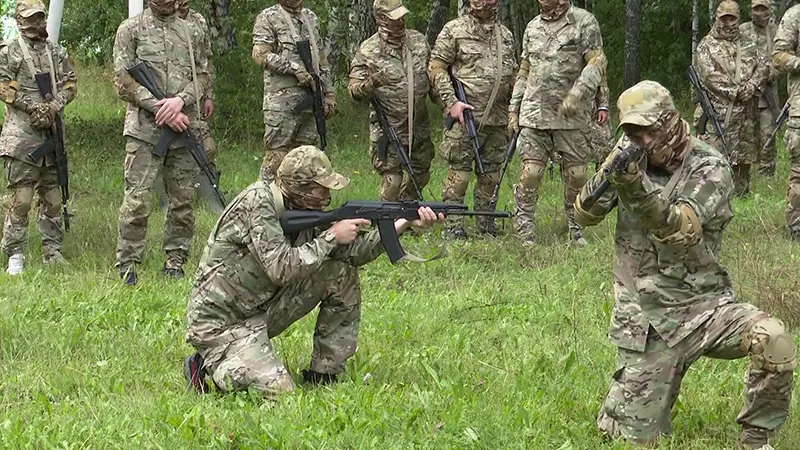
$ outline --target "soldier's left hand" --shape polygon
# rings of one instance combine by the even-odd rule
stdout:
[[[580,99],[573,94],[568,94],[566,98],[562,102],[558,110],[558,114],[560,118],[565,119],[570,119],[577,116],[580,106]]]
[[[420,219],[418,219],[411,221],[411,225],[415,227],[424,228],[430,227],[434,222],[444,222],[444,214],[440,213],[436,215],[431,208],[426,206],[427,207],[420,207],[417,212]]]
[[[599,125],[604,126],[608,121],[609,117],[609,113],[608,111],[604,109],[600,109],[597,113],[597,121]]]
[[[325,94],[324,101],[324,105],[325,119],[329,119],[335,115],[336,109],[336,95],[332,92],[328,92],[330,93]]]
[[[756,86],[752,83],[748,81],[738,88],[736,95],[737,100],[741,101],[745,101],[753,97],[756,90]]]
[[[213,115],[214,111],[214,105],[212,100],[210,99],[205,99],[203,107],[203,116],[204,120],[208,119]]]
[[[155,106],[159,108],[155,115],[156,123],[157,125],[161,126],[172,121],[182,110],[184,106],[184,101],[179,97],[173,97],[169,98],[165,98],[156,102]]]
[[[607,176],[609,183],[617,189],[624,188],[630,185],[635,181],[643,176],[636,162],[631,161],[626,167],[625,170],[620,172],[616,171],[611,171]]]

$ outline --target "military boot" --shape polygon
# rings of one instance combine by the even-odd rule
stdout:
[[[125,268],[120,268],[120,278],[126,286],[135,286],[138,282],[138,278],[135,269],[135,265],[130,266]]]
[[[185,261],[185,258],[182,251],[167,252],[167,257],[162,270],[161,274],[166,277],[178,280],[182,279],[184,275],[183,265]]]
[[[769,431],[765,429],[753,427],[743,427],[741,431],[739,445],[738,447],[743,450],[774,450],[772,446],[769,443]]]
[[[476,216],[476,224],[477,232],[483,235],[493,237],[497,237],[497,232],[495,226],[495,217]]]
[[[526,189],[518,184],[514,190],[516,207],[515,216],[515,230],[518,235],[523,241],[523,245],[530,246],[535,243],[535,217],[539,194],[539,189]]]
[[[338,378],[336,374],[321,373],[311,370],[303,370],[302,375],[305,382],[309,384],[319,385],[323,385],[332,384],[338,382]]]
[[[188,383],[188,390],[200,393],[205,393],[209,392],[209,388],[206,382],[206,372],[204,366],[204,360],[200,354],[196,352],[195,354],[188,356],[184,358],[183,367],[184,375]]]
[[[569,230],[573,245],[580,248],[586,246],[587,244],[586,240],[582,236],[582,230],[580,226],[576,223],[574,215],[574,204],[565,203],[565,209],[567,224]]]

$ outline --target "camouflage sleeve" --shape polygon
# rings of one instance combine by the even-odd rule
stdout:
[[[608,78],[604,76],[597,91],[595,98],[595,104],[598,110],[604,110],[609,111],[609,89],[607,79]]]
[[[256,19],[253,30],[253,43],[252,58],[254,62],[263,68],[276,73],[293,75],[300,69],[300,65],[277,53],[276,52],[278,48],[277,36],[266,14],[262,12]]]
[[[119,98],[138,107],[149,111],[154,114],[158,111],[155,105],[157,99],[145,88],[133,79],[127,70],[136,64],[137,28],[133,18],[123,22],[117,31],[113,48],[114,66],[114,82]]]
[[[527,87],[527,80],[529,75],[530,63],[529,59],[530,57],[527,45],[529,38],[529,32],[527,27],[523,35],[521,61],[520,66],[512,91],[512,96],[510,101],[509,112],[519,114],[523,97]]]
[[[589,198],[594,191],[605,181],[604,175],[602,169],[596,172],[587,182],[579,193],[575,201],[575,218],[578,224],[583,227],[591,226],[599,224],[617,205],[618,201],[618,194],[614,187],[610,186],[600,197],[596,199],[593,205],[585,210],[582,205],[585,199]],[[624,136],[617,144],[614,149],[608,156],[602,166],[604,166],[611,162],[619,153],[624,144]]]
[[[208,62],[208,74],[209,76],[207,89],[204,95],[204,99],[213,100],[214,98],[213,87],[214,85],[213,81],[214,77],[213,54],[212,40],[209,27],[204,18],[202,24],[204,44],[205,44],[205,51]]]
[[[348,91],[351,97],[357,101],[365,101],[371,96],[374,91],[374,87],[370,81],[370,73],[366,58],[360,48],[356,53],[351,64],[349,76]]]
[[[703,87],[707,90],[726,100],[735,100],[738,89],[738,85],[725,73],[718,67],[713,58],[713,49],[708,45],[708,41],[704,38],[698,46],[696,53],[696,67],[698,75]]]
[[[329,242],[322,238],[318,237],[298,247],[293,247],[289,241],[284,235],[273,203],[266,193],[258,191],[253,191],[248,199],[243,200],[253,205],[248,212],[247,218],[243,218],[243,225],[249,229],[250,239],[248,246],[252,253],[258,260],[264,271],[272,282],[279,286],[285,285],[299,279],[311,276],[318,270],[322,263],[328,259],[331,252],[336,246],[336,242]]]
[[[58,79],[64,82],[56,94],[55,99],[62,109],[68,104],[73,101],[77,94],[77,77],[71,60],[63,47],[58,46],[57,50],[58,60]]]
[[[384,251],[378,229],[370,232],[360,235],[355,242],[347,246],[338,246],[330,255],[331,259],[341,260],[355,267],[360,267],[373,261],[379,257]]]
[[[209,58],[205,51],[205,42],[202,36],[198,36],[191,44],[193,47],[195,71],[197,78],[196,80],[190,79],[181,91],[175,96],[180,98],[184,101],[184,105],[194,105],[207,91],[210,84],[209,63]],[[193,35],[187,31],[186,35],[191,39]]]
[[[800,8],[793,7],[785,13],[779,25],[774,41],[774,48],[771,56],[773,65],[777,70],[794,74],[800,74],[800,58],[796,54],[796,50],[798,46],[798,36],[800,32]]]
[[[448,111],[457,101],[454,89],[446,69],[455,62],[457,52],[456,41],[448,24],[443,29],[438,36],[431,53],[431,58],[429,64],[429,77],[431,85],[434,91],[434,95],[442,101],[442,106]]]
[[[716,214],[723,202],[730,202],[733,190],[733,179],[732,170],[728,164],[718,159],[707,159],[704,164],[692,171],[676,203],[684,203],[690,206],[696,214],[700,224],[704,225],[715,218]]]
[[[333,81],[331,71],[330,63],[328,59],[328,55],[325,53],[326,48],[321,37],[319,20],[316,14],[312,13],[312,18],[311,18],[313,30],[311,32],[316,34],[318,45],[320,46],[318,54],[319,68],[319,75],[322,88],[324,94],[334,93]]]
[[[582,24],[581,35],[583,39],[586,50],[584,54],[584,60],[586,64],[578,78],[569,93],[580,99],[589,99],[594,97],[602,81],[605,77],[607,62],[603,50],[602,38],[599,25],[594,16],[589,16],[587,20]]]
[[[16,79],[17,76],[15,68],[11,67],[11,62],[9,56],[9,45],[3,45],[0,48],[0,99],[10,106],[21,110],[26,111],[35,103],[33,99],[20,91],[19,85]]]

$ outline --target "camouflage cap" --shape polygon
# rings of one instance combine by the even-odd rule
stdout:
[[[771,8],[772,4],[772,0],[752,0],[751,5],[752,8],[755,8],[757,6],[764,6],[768,8]]]
[[[718,6],[716,10],[716,17],[720,18],[727,15],[731,15],[739,18],[740,16],[739,6],[738,3],[732,0],[723,0]]]
[[[375,0],[373,6],[374,14],[384,14],[391,20],[398,20],[410,12],[402,3],[402,0]]]
[[[646,127],[654,125],[665,111],[677,111],[670,93],[668,90],[657,82],[645,80],[635,85],[624,92],[619,96],[617,104],[619,111],[619,118],[620,126],[624,124],[631,124]]]
[[[277,171],[276,176],[277,181],[314,182],[333,190],[339,190],[344,188],[349,184],[349,180],[341,174],[335,172],[327,155],[316,147],[309,145],[305,145],[296,148],[286,154]]]
[[[21,17],[26,18],[30,17],[37,13],[45,14],[45,8],[43,2],[40,0],[17,0],[16,5],[16,14]]]

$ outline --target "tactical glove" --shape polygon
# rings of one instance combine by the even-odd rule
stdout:
[[[35,102],[27,111],[31,118],[31,124],[34,128],[41,129],[51,128],[53,116],[51,114],[51,108],[48,102]]]
[[[323,104],[326,119],[330,119],[335,114],[336,110],[336,95],[332,91],[324,95]]]
[[[508,134],[511,135],[518,133],[520,129],[519,124],[519,114],[514,112],[509,112],[508,117]]]
[[[580,106],[580,99],[575,95],[570,93],[563,101],[558,110],[558,114],[560,118],[565,119],[569,119],[574,118],[578,114]]]
[[[314,91],[316,87],[314,80],[310,73],[303,68],[299,68],[295,73],[295,76],[301,86],[307,87]]]
[[[756,90],[756,86],[752,83],[748,81],[738,88],[736,95],[736,99],[740,101],[746,101],[753,97]]]

